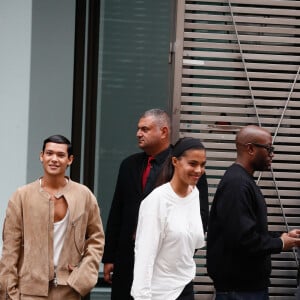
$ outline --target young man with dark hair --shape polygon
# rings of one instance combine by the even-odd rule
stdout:
[[[60,135],[52,135],[44,141],[40,157],[44,172],[42,177],[31,183],[19,188],[11,197],[8,204],[3,231],[3,250],[0,265],[0,299],[11,299],[15,300],[24,299],[63,299],[78,300],[89,292],[97,282],[99,265],[103,253],[104,243],[104,235],[100,213],[96,198],[86,186],[75,182],[66,176],[66,169],[73,163],[72,145],[68,139]]]

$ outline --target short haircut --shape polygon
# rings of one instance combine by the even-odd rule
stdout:
[[[152,109],[145,111],[141,117],[141,118],[146,117],[152,116],[153,117],[157,120],[157,124],[161,127],[167,126],[165,127],[171,128],[171,124],[169,115],[163,110],[162,109],[154,108],[156,109]]]
[[[54,135],[50,136],[43,141],[43,145],[42,150],[44,152],[46,145],[46,144],[50,142],[60,144],[66,144],[67,146],[68,157],[71,157],[69,156],[73,155],[73,148],[71,142],[65,137],[61,135],[57,134],[58,135]]]

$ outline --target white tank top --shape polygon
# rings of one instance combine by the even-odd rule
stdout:
[[[66,231],[69,218],[69,209],[67,209],[67,212],[65,216],[62,220],[59,221],[54,223],[54,245],[53,243],[54,251],[53,258],[54,266],[56,267],[58,264],[59,257],[61,252],[65,237],[65,233]]]

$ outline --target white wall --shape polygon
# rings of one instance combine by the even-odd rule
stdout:
[[[75,0],[6,0],[0,0],[0,117],[0,153],[1,163],[0,184],[1,190],[0,211],[0,233],[2,233],[2,227],[8,199],[18,186],[24,185],[42,175],[41,165],[39,161],[39,153],[41,149],[43,139],[52,134],[59,133],[71,137],[73,85],[74,45],[75,23]],[[0,237],[0,256],[2,247],[2,241]]]
[[[75,20],[75,0],[43,0],[33,0],[32,8],[32,41],[30,89],[29,125],[27,167],[27,180],[30,181],[34,180],[42,174],[41,165],[39,159],[39,155],[42,145],[43,140],[47,137],[54,134],[62,134],[71,139],[72,108],[73,98],[73,76],[74,54]]]
[[[29,99],[30,79],[31,34],[31,24],[32,0],[10,0],[8,1],[0,1],[0,35],[1,39],[0,54],[0,137],[1,140],[0,145],[1,168],[0,177],[1,197],[0,204],[0,227],[1,233],[5,211],[9,197],[17,187],[26,183],[27,152]],[[1,254],[2,245],[0,240],[0,252]]]

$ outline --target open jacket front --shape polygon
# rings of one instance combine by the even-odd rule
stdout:
[[[12,195],[8,205],[3,231],[3,251],[0,263],[0,300],[6,292],[11,299],[19,299],[19,293],[37,296],[48,296],[49,281],[54,278],[53,254],[53,239],[54,205],[49,199],[49,195],[40,187],[39,180],[36,181],[20,188]],[[56,270],[56,274],[59,285],[69,285],[82,295],[87,294],[97,282],[98,276],[99,264],[102,257],[104,245],[104,234],[98,205],[95,197],[89,189],[85,186],[69,180],[62,193],[67,202],[70,215],[66,231],[64,243]],[[75,267],[73,271],[69,270],[68,265]]]

